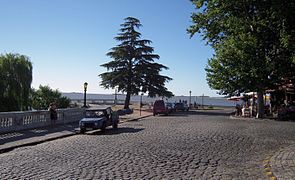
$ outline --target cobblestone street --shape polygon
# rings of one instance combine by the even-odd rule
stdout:
[[[264,171],[263,161],[272,156],[272,161],[281,158],[280,154],[286,148],[295,143],[295,122],[282,122],[267,120],[230,119],[227,114],[207,111],[209,112],[197,112],[179,113],[169,116],[162,116],[150,117],[136,121],[120,124],[118,131],[109,128],[104,135],[100,132],[91,134],[77,135],[39,144],[35,146],[22,147],[6,153],[0,154],[0,164],[1,168],[0,179],[269,179]],[[271,163],[272,167],[281,166],[275,162]]]

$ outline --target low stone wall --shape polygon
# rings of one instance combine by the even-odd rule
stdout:
[[[14,112],[8,112],[0,113],[0,134],[3,133],[18,131],[35,128],[48,126],[52,124],[51,123],[49,111],[36,111]],[[85,113],[85,109],[77,108],[74,108],[70,109],[59,109],[57,110],[58,116],[58,120],[57,118],[56,124],[64,124],[72,122],[76,122],[83,118]]]

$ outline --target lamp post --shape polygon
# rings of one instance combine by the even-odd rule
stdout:
[[[204,110],[204,93],[202,96],[202,107]]]
[[[142,103],[142,99],[143,93],[141,93],[140,102],[140,117],[141,115],[141,111]]]
[[[86,104],[86,93],[88,84],[86,81],[84,84],[84,106],[82,107],[86,108],[87,107]]]
[[[191,102],[191,91],[189,91],[189,95],[190,93],[189,98],[189,108],[190,110]]]

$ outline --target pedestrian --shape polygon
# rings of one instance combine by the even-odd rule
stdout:
[[[241,104],[236,104],[236,116],[241,116],[242,114],[242,109],[240,105]]]
[[[50,103],[48,110],[50,114],[51,124],[52,128],[53,127],[56,125],[57,115],[56,107],[55,103]]]

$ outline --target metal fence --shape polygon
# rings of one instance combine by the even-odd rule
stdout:
[[[12,132],[35,128],[48,126],[52,124],[49,111],[42,110],[44,111],[36,111],[14,112],[8,112],[0,113],[0,133],[3,133]],[[64,124],[72,122],[76,122],[80,120],[84,115],[85,111],[85,109],[79,108],[73,108],[69,109],[57,109],[58,117],[56,121],[56,124]]]

